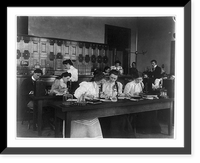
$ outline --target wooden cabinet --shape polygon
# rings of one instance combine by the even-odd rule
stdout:
[[[27,35],[17,35],[17,65],[18,75],[30,75],[35,66],[40,66],[40,68],[45,68],[46,72],[46,75],[57,75],[54,73],[60,71],[60,73],[64,72],[63,60],[70,59],[73,61],[74,67],[78,69],[79,75],[90,75],[92,67],[97,67],[103,70],[106,65],[111,66],[110,58],[108,56],[109,54],[109,49],[107,45],[103,44],[88,42],[82,42],[78,41],[68,40],[53,38],[43,38],[35,36]],[[109,61],[103,62],[103,57],[107,56]],[[92,60],[92,56],[95,56],[96,60]]]

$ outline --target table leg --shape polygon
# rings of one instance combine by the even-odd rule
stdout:
[[[63,138],[65,138],[65,120],[63,120]]]
[[[60,126],[60,118],[59,118],[55,116],[55,137],[58,137],[59,136]]]
[[[42,134],[42,109],[43,111],[42,107],[43,109],[42,104],[43,103],[42,100],[39,100],[38,103],[38,136],[41,136]]]
[[[71,117],[69,112],[67,113],[65,113],[65,138],[70,138],[71,126]]]
[[[168,129],[168,135],[171,135],[172,126],[173,118],[173,102],[171,102],[171,104],[169,105],[171,105],[169,109],[169,116]]]
[[[37,102],[35,101],[33,101],[33,130],[36,131],[37,129],[36,125],[37,121]]]
[[[137,116],[136,114],[133,114],[133,124],[132,122],[133,126],[134,130],[133,128],[135,136],[136,138],[136,131],[137,133],[136,128],[136,122],[137,118],[136,120]]]

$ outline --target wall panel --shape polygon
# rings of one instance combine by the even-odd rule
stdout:
[[[74,65],[74,67],[78,69],[79,75],[91,75],[91,70],[94,66],[98,68],[103,70],[105,65],[101,59],[101,63],[97,59],[100,55],[102,59],[105,56],[105,52],[104,47],[109,47],[103,44],[75,41],[53,38],[46,38],[42,37],[42,38],[34,36],[27,35],[25,36],[21,35],[17,37],[17,50],[16,48],[17,54],[17,65],[18,75],[31,74],[35,68],[39,68],[43,69],[46,75],[59,75],[66,70],[63,65],[63,61],[67,59],[71,59]],[[92,61],[92,56],[95,56],[95,61]]]

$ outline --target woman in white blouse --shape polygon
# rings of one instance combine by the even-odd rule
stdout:
[[[130,82],[126,84],[124,89],[124,93],[126,96],[130,96],[139,95],[139,93],[142,93],[144,88],[144,85],[142,81],[143,81],[142,77],[139,77]]]
[[[91,119],[73,120],[71,123],[71,138],[103,138],[101,128],[98,118],[93,118],[95,119]],[[101,72],[94,76],[94,81],[90,82],[81,82],[79,86],[75,91],[74,95],[78,100],[83,94],[85,99],[92,99],[99,98],[99,86],[105,82],[104,76],[105,75]]]
[[[115,70],[119,71],[119,74],[122,75],[123,73],[123,69],[121,65],[121,63],[118,59],[116,62],[115,60],[115,65],[113,66],[111,66],[111,70]]]
[[[65,66],[65,70],[69,73],[71,73],[71,78],[69,79],[73,82],[79,81],[78,80],[78,71],[73,65],[72,61],[70,59],[66,59],[68,60],[63,61],[63,65]]]
[[[129,116],[127,115],[117,115],[119,116],[115,116],[105,117],[99,118],[101,126],[102,126],[103,136],[106,138],[126,138],[135,137],[131,124],[131,123],[129,120]],[[119,71],[115,70],[111,70],[109,74],[109,80],[104,83],[103,86],[103,94],[100,96],[103,98],[112,99],[110,100],[115,101],[114,98],[121,96],[123,96],[122,89],[123,89],[123,85],[119,82],[117,80],[119,75]]]
[[[54,82],[51,87],[50,94],[51,95],[55,94],[58,95],[62,95],[67,93],[68,92],[67,83],[69,80],[70,82],[71,74],[72,73],[64,72],[66,73],[62,73],[61,76],[54,80]]]
[[[122,94],[123,85],[119,82],[117,81],[119,74],[120,73],[116,70],[111,70],[109,74],[109,80],[108,80],[103,84],[102,91],[104,93],[100,96],[103,98],[112,99],[112,98],[117,96],[121,96]]]
[[[136,126],[138,134],[139,133],[160,133],[161,129],[157,119],[156,113],[155,111],[151,111],[149,112],[139,113],[135,114],[138,116],[131,116],[134,114],[130,114],[129,117],[129,119],[132,125],[132,126]],[[130,82],[126,84],[126,85],[124,89],[124,94],[127,96],[131,96],[138,95],[143,92],[143,90],[144,86],[142,77],[137,77],[137,78]],[[133,119],[136,118],[136,120]]]

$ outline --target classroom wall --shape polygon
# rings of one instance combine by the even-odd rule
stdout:
[[[151,18],[142,18],[138,19],[138,24],[137,22],[138,28],[138,52],[147,51],[147,53],[143,55],[144,54],[138,54],[137,57],[137,67],[139,71],[143,72],[147,66],[151,67],[151,65],[150,61],[154,59],[156,59],[158,63],[159,66],[162,66],[163,63],[166,73],[170,73],[170,69],[171,49],[171,41],[174,40],[173,35],[174,32],[175,34],[175,22],[172,18],[172,17],[153,17]]]
[[[57,17],[59,16],[51,17],[46,17],[42,16],[34,17],[30,16],[29,19],[28,34],[43,37],[47,37],[60,38],[79,41],[84,41],[100,43],[104,43],[105,31],[105,24],[128,28],[132,29],[131,30],[131,38],[130,61],[130,65],[133,61],[137,60],[137,67],[139,71],[143,72],[147,66],[151,66],[150,61],[155,58],[158,62],[159,67],[164,64],[166,73],[170,72],[171,39],[173,41],[172,35],[175,31],[175,23],[172,17],[131,17],[69,17]],[[139,53],[143,51],[147,51],[147,54],[138,54],[136,60],[136,56],[134,52],[136,51],[136,32],[138,40],[137,45],[137,50]]]
[[[84,41],[100,43],[106,43],[104,42],[105,34],[105,24],[122,27],[129,28],[131,29],[131,51],[135,51],[135,34],[136,22],[136,18],[126,17],[93,17],[89,16],[85,17],[60,17],[56,16],[54,17],[50,16],[48,17],[40,16],[36,17],[34,16],[30,16],[29,19],[29,27],[28,31],[29,35],[34,35],[42,37],[47,37],[60,38],[79,41]]]

